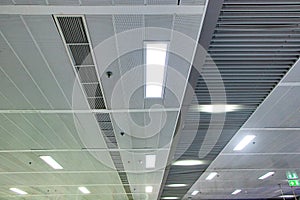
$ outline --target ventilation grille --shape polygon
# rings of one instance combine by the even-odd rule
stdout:
[[[78,43],[84,43],[88,44],[88,41],[82,17],[57,17],[58,22],[60,25],[61,30],[63,34],[65,40],[67,44]]]
[[[74,69],[77,74],[83,89],[86,95],[89,105],[91,109],[106,109],[104,98],[101,89],[101,87],[96,68],[93,58],[90,42],[89,42],[83,17],[56,16],[55,18],[59,29],[64,41],[70,56]],[[110,115],[106,113],[96,113],[95,116],[104,138],[107,146],[110,149],[118,149],[118,144],[116,140]],[[120,154],[118,151],[110,151],[111,158],[117,170],[125,191],[129,200],[133,200],[133,199],[129,185],[127,175],[124,171],[124,168]]]
[[[57,25],[59,29],[71,57],[72,63],[77,73],[88,100],[89,105],[91,109],[106,109],[102,93],[100,86],[100,82],[98,76],[91,52],[91,46],[88,40],[86,29],[83,18],[81,17],[57,16],[56,19]]]

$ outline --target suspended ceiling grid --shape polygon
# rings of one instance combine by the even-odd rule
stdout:
[[[128,198],[122,181],[114,166],[111,156],[116,149],[107,149],[105,139],[101,133],[102,127],[97,125],[97,118],[89,111],[90,107],[74,71],[52,16],[46,15],[1,15],[1,65],[1,129],[3,134],[1,157],[8,162],[1,162],[1,199],[7,199],[19,197],[9,191],[9,187],[17,187],[26,191],[31,194],[21,198],[39,199],[58,198],[71,199],[75,197],[79,199],[124,199]],[[168,105],[171,111],[166,112],[167,117],[166,122],[160,134],[155,137],[144,139],[129,136],[136,134],[134,126],[127,128],[131,131],[123,137],[119,134],[122,130],[119,123],[126,123],[126,121],[116,123],[114,118],[111,119],[119,146],[123,164],[128,177],[129,184],[134,199],[145,199],[145,185],[154,185],[154,192],[148,198],[156,199],[168,153],[170,139],[175,125],[179,102],[176,101]],[[90,15],[85,16],[94,50],[96,61],[101,64],[101,57],[98,53],[102,49],[95,46],[108,37],[122,31],[147,26],[170,28],[182,32],[196,41],[198,35],[202,14],[200,9],[199,14],[185,15],[175,15],[171,14],[156,16],[130,15],[125,16],[111,15]],[[136,65],[142,63],[142,44],[140,40],[138,51],[129,53],[117,61],[123,68],[113,63],[109,66],[114,78],[121,76]],[[146,124],[147,114],[139,111],[151,106],[154,102],[147,102],[141,101],[140,93],[134,98],[139,98],[136,104],[130,104],[126,107],[119,106],[118,109],[138,109],[138,113],[132,112],[131,116],[136,123]],[[145,153],[155,152],[160,149],[157,159],[158,169],[146,173],[143,166]],[[63,171],[54,171],[39,159],[39,155],[51,155],[65,167]],[[191,60],[180,66],[175,65],[172,56],[169,60],[171,66],[186,77]],[[106,85],[102,79],[104,97],[110,99],[110,87],[114,79]],[[83,185],[89,188],[91,195],[82,195],[76,188]],[[118,38],[118,48],[131,44]],[[187,53],[192,60],[194,46],[188,46]],[[170,31],[157,37],[171,40]],[[181,93],[185,83],[181,81]],[[155,39],[155,35],[149,35],[151,39]],[[107,107],[114,109],[108,102]],[[122,116],[122,112],[115,114]],[[121,87],[126,87],[128,82]],[[135,172],[141,169],[141,173]]]

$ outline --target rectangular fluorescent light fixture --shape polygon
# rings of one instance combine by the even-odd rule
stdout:
[[[237,144],[233,150],[236,151],[242,150],[244,148],[257,136],[254,135],[246,135],[238,144],[238,146]]]
[[[200,112],[211,113],[220,113],[233,112],[243,108],[241,105],[225,104],[214,104],[210,105],[210,104],[208,105],[195,105],[191,106],[192,111]]]
[[[84,194],[90,194],[90,191],[85,187],[78,187],[78,191],[79,190]]]
[[[295,198],[295,195],[280,195],[282,196],[278,196],[281,198]]]
[[[28,193],[24,191],[17,188],[10,188],[10,190],[18,194],[23,195],[28,194]]]
[[[206,178],[206,180],[212,180],[217,174],[217,172],[211,172]]]
[[[236,189],[233,193],[232,191],[232,195],[235,195],[241,192],[241,189]]]
[[[156,155],[146,155],[146,168],[148,169],[155,168],[156,162]]]
[[[190,194],[194,196],[196,195],[200,192],[197,190],[194,191]]]
[[[258,179],[262,180],[268,178],[268,177],[273,175],[275,172],[269,172],[265,174],[258,178]]]
[[[168,43],[166,42],[145,42],[146,56],[145,60],[146,62],[146,89],[145,94],[146,92],[146,98],[162,98],[163,94],[163,87],[165,79],[166,67],[166,63],[167,53]]]
[[[54,169],[63,169],[63,167],[58,163],[50,156],[40,156],[41,159]]]
[[[145,192],[148,193],[152,193],[153,189],[153,186],[146,186],[145,188]]]

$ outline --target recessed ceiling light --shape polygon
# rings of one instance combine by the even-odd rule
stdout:
[[[23,195],[28,194],[28,193],[24,191],[17,188],[10,188],[10,190],[18,194]]]
[[[178,197],[162,197],[161,199],[169,200],[178,199],[180,198]]]
[[[84,194],[90,194],[90,191],[85,187],[78,187],[78,191],[79,190]]]
[[[200,192],[197,190],[194,191],[190,194],[194,196],[196,195]]]
[[[269,172],[265,174],[258,178],[258,179],[262,179],[260,180],[264,179],[268,178],[268,177],[273,175],[275,172]]]
[[[146,54],[146,93],[146,98],[162,98],[163,94],[163,86],[165,78],[166,66],[166,62],[168,43],[164,42],[145,42]]]
[[[281,198],[295,198],[295,195],[280,195],[282,196],[278,196]]]
[[[188,185],[186,184],[170,184],[165,186],[169,187],[184,187]]]
[[[208,163],[202,160],[178,160],[180,161],[176,161],[172,164],[174,165],[181,166],[188,166],[199,165],[203,165]]]
[[[151,168],[155,168],[156,160],[156,155],[146,155],[146,168],[150,169]]]
[[[256,136],[254,135],[246,135],[238,144],[238,146],[237,144],[233,150],[235,151],[237,151],[241,150],[251,142]]]
[[[145,192],[148,193],[152,193],[153,189],[153,186],[146,186],[145,188]]]
[[[233,193],[232,191],[232,195],[235,195],[241,192],[241,189],[236,189]]]
[[[213,104],[209,105],[195,105],[191,107],[191,109],[198,112],[215,113],[221,113],[232,112],[241,109],[242,107],[241,105],[225,104]]]
[[[50,156],[40,156],[40,158],[54,169],[63,169],[63,167],[58,163]]]
[[[206,178],[206,180],[212,180],[217,174],[217,172],[211,172]]]

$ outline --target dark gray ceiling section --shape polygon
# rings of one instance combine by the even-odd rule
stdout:
[[[184,123],[178,125],[178,133],[175,137],[173,146],[176,147],[175,153],[171,154],[170,159],[180,156],[180,159],[199,159],[198,155],[201,146],[208,149],[212,148],[203,160],[212,161],[219,153],[270,92],[299,57],[299,49],[300,36],[299,32],[300,16],[299,12],[300,2],[296,1],[262,0],[258,1],[248,0],[225,0],[216,25],[208,50],[204,66],[197,70],[193,70],[189,80],[190,84],[188,91],[194,88],[195,96],[187,96],[193,93],[187,91],[181,114]],[[208,165],[186,167],[172,166],[166,170],[165,185],[175,183],[184,183],[190,186],[198,179]],[[196,112],[188,110],[190,103],[198,105],[205,105],[214,103],[225,104],[235,104],[243,106],[240,110],[227,113],[223,126],[222,120],[212,120],[212,114]],[[189,187],[175,188],[164,186],[161,196],[177,196],[181,198],[188,191]],[[220,137],[209,144],[203,143],[210,124],[215,131],[221,131]],[[193,62],[195,66],[203,60],[203,54],[198,54]],[[187,138],[193,136],[191,143],[182,156],[181,152],[186,146]],[[211,11],[208,9],[199,43],[205,34],[205,25],[207,18]],[[226,97],[224,100],[223,89],[219,83],[218,73],[225,87]],[[212,102],[210,94],[214,94],[214,102]],[[218,71],[214,68],[216,64]]]
[[[221,8],[222,8],[223,0],[208,1],[207,9],[205,15],[199,40],[199,46],[201,47],[196,49],[194,60],[189,79],[189,82],[183,102],[183,104],[178,122],[176,129],[175,135],[173,139],[173,142],[168,160],[168,164],[172,162],[176,149],[176,147],[179,141],[186,114],[188,113],[188,109],[193,97],[194,92],[193,92],[197,82],[202,65],[203,66],[207,52],[218,18]],[[175,194],[181,197],[187,192],[188,188],[179,189],[177,188],[171,188],[165,187],[166,182],[173,178],[172,177],[176,178],[175,174],[170,173],[171,166],[167,166],[165,170],[162,186],[161,185],[159,197],[170,196],[175,196],[171,194]],[[199,176],[199,175],[195,177],[192,173],[191,177],[192,176],[190,180],[189,178],[189,182],[195,182]]]

